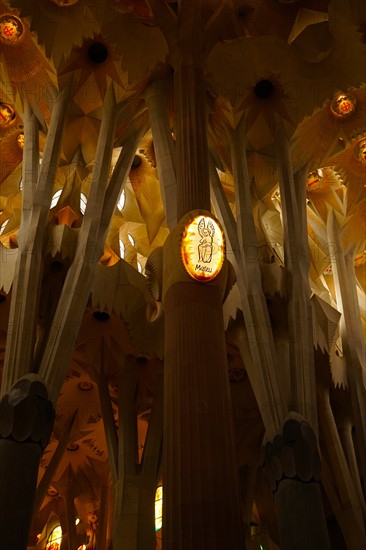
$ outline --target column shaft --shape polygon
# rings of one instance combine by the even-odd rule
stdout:
[[[177,166],[177,208],[178,220],[190,210],[199,208],[210,211],[210,194],[208,168],[207,128],[205,94],[203,75],[203,68],[193,62],[193,57],[182,57],[175,70],[175,90]]]
[[[330,550],[326,524],[324,515],[322,498],[319,483],[315,482],[309,483],[304,483],[300,481],[291,479],[286,479],[281,482],[275,496],[277,515],[281,545],[281,550],[305,550],[314,549]]]
[[[41,446],[37,443],[26,443],[0,439],[0,527],[1,547],[8,549],[26,550],[36,491],[36,486],[39,463],[41,455]]]
[[[226,547],[234,550],[243,548],[241,510],[239,496],[238,474],[236,465],[224,335],[221,307],[221,296],[218,288],[208,285],[178,282],[168,290],[165,301],[166,322],[164,440],[163,470],[164,488],[164,508],[163,541],[164,547],[176,550],[218,550]]]

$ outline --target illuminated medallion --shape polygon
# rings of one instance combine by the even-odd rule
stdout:
[[[318,169],[313,171],[309,173],[306,179],[306,187],[307,191],[316,191],[320,189],[322,187],[323,183],[323,173],[322,169]]]
[[[0,41],[6,44],[16,44],[21,38],[24,32],[24,28],[21,20],[17,17],[11,14],[5,14],[0,17]]]
[[[352,114],[355,110],[356,106],[356,101],[354,97],[350,94],[343,93],[339,93],[335,95],[330,107],[331,112],[335,117],[340,118],[345,118]]]
[[[21,150],[22,149],[24,148],[24,133],[22,132],[18,134],[17,139],[17,143]]]
[[[362,138],[357,144],[354,149],[354,153],[357,159],[364,163],[366,163],[366,138]]]
[[[210,216],[200,215],[193,219],[190,223],[185,226],[181,243],[181,252],[182,260],[186,270],[191,277],[200,281],[209,281],[215,278],[219,273],[222,267],[225,255],[225,242],[223,232],[217,221]]]
[[[58,525],[53,529],[48,538],[45,550],[58,550],[61,548],[62,536],[62,529],[60,525]]]
[[[15,111],[12,107],[12,106],[6,103],[2,102],[0,102],[0,126],[3,127],[10,126],[15,120],[16,116]]]

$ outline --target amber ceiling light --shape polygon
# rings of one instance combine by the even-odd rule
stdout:
[[[364,163],[366,163],[366,138],[362,138],[356,145],[354,149],[354,153],[357,159],[363,162]]]
[[[330,105],[330,110],[333,115],[338,118],[345,118],[351,115],[355,111],[356,105],[356,101],[354,97],[350,94],[340,92],[335,95]]]
[[[75,452],[75,451],[79,450],[79,445],[76,443],[71,443],[67,446],[67,450],[71,452]]]
[[[0,41],[8,45],[17,44],[20,40],[23,35],[24,31],[24,26],[19,18],[11,14],[5,14],[0,17]]]

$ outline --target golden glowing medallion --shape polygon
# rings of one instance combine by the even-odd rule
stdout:
[[[5,14],[0,17],[0,41],[6,44],[16,44],[21,38],[24,32],[23,24],[19,18],[11,14]]]
[[[340,118],[345,118],[352,114],[355,110],[356,106],[356,100],[351,94],[339,93],[335,95],[330,107],[331,112],[335,117]]]
[[[318,191],[323,185],[323,171],[322,169],[318,169],[309,173],[306,179],[306,187],[307,191]]]
[[[362,138],[356,145],[354,149],[354,154],[357,159],[364,163],[366,163],[366,138]]]
[[[9,104],[2,102],[0,102],[0,126],[2,127],[11,125],[15,120],[16,116],[15,111]]]
[[[222,267],[225,255],[225,242],[223,232],[217,221],[210,216],[202,215],[197,215],[190,223],[186,225],[183,234],[181,244],[181,252],[182,260],[186,270],[191,277],[200,281],[209,281],[215,278],[219,273]]]

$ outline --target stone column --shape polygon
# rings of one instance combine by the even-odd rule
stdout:
[[[39,463],[42,452],[49,440],[51,434],[54,417],[54,411],[45,386],[37,375],[30,374],[21,378],[0,401],[0,527],[1,547],[8,549],[26,550],[29,531],[35,498]]]
[[[195,215],[192,212],[181,220],[164,245],[163,305],[165,312],[164,424],[163,469],[164,503],[163,546],[177,550],[218,550],[226,547],[235,550],[244,548],[243,528],[234,440],[222,311],[222,302],[226,281],[226,262],[217,278],[208,283],[193,282],[185,271],[181,261],[178,242],[187,218]]]
[[[163,473],[164,498],[163,548],[178,550],[218,550],[224,548],[238,550],[244,548],[244,541],[237,466],[232,423],[232,416],[222,310],[223,290],[221,272],[213,282],[198,282],[190,278],[183,268],[179,249],[185,216],[197,209],[207,214],[210,210],[210,197],[204,69],[207,55],[214,43],[215,26],[212,21],[206,21],[202,3],[190,0],[180,0],[176,15],[166,2],[148,0],[153,13],[167,40],[174,73],[175,122],[177,185],[177,218],[181,220],[165,242],[163,254],[163,304],[165,315]]]
[[[149,118],[154,142],[154,149],[157,161],[157,166],[162,196],[167,224],[170,229],[174,228],[177,222],[177,211],[175,153],[175,148],[169,125],[168,115],[165,102],[167,93],[168,81],[159,79],[149,84],[144,95],[149,114]]]
[[[330,547],[320,487],[320,460],[316,437],[312,429],[307,422],[290,419],[283,424],[282,434],[276,436],[271,444],[267,442],[265,456],[265,471],[269,480],[274,496],[276,507],[281,546],[281,550],[304,550],[315,549],[330,550]]]

